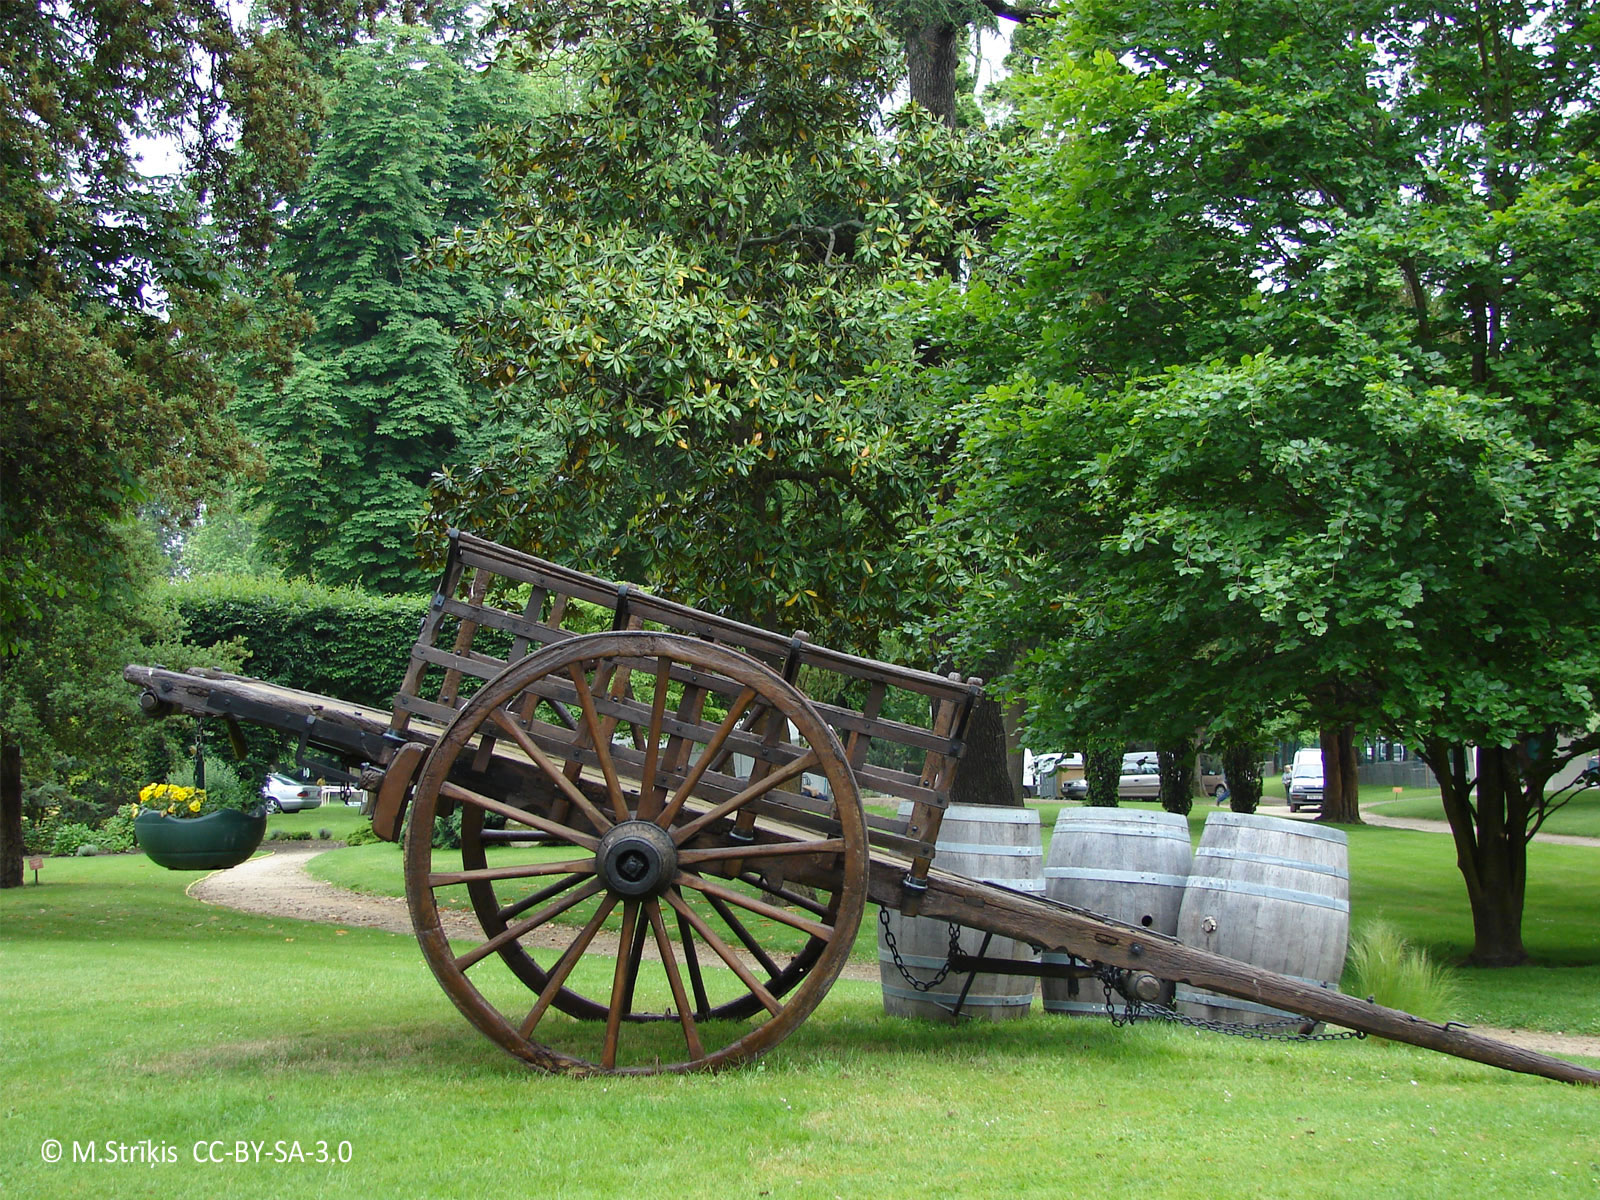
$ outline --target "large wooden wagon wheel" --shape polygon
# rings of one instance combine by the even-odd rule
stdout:
[[[405,855],[408,900],[423,953],[446,991],[468,1019],[509,1052],[547,1070],[645,1073],[718,1067],[759,1054],[783,1039],[815,1008],[848,958],[865,902],[868,850],[859,794],[837,739],[802,694],[762,664],[736,651],[673,633],[617,632],[566,639],[518,661],[483,686],[452,721],[424,763],[413,794]],[[466,896],[478,917],[484,939],[452,947],[440,920],[440,906]],[[434,817],[453,808],[461,813],[462,849],[433,848]],[[832,806],[794,804],[806,774],[826,779]]]

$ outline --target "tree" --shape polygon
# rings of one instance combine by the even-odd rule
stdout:
[[[589,86],[572,108],[497,137],[491,151],[498,216],[484,227],[443,242],[431,257],[480,269],[505,298],[470,329],[469,358],[514,414],[536,414],[556,443],[499,446],[466,469],[448,471],[435,490],[433,523],[489,528],[537,551],[572,555],[718,610],[873,650],[889,620],[927,600],[926,582],[896,567],[899,532],[925,505],[938,469],[934,455],[905,436],[920,411],[902,392],[845,385],[911,345],[896,312],[904,285],[965,244],[970,216],[946,197],[967,193],[978,171],[968,146],[913,112],[880,131],[878,109],[899,65],[893,41],[865,8],[842,0],[719,9],[640,3],[526,6],[518,31],[530,55],[559,53]]]
[[[1475,922],[1475,962],[1518,962],[1525,843],[1552,808],[1543,785],[1558,764],[1588,749],[1600,659],[1596,370],[1599,173],[1590,156],[1600,64],[1581,12],[1553,5],[1340,3],[1311,14],[1291,5],[1170,7],[1089,3],[1074,7],[1038,77],[1025,83],[1029,122],[1045,134],[1036,155],[1001,187],[1010,220],[988,286],[973,288],[951,334],[993,381],[966,409],[968,487],[949,526],[989,553],[970,589],[964,623],[1039,647],[1023,665],[1035,721],[1085,729],[1186,704],[1243,722],[1295,707],[1329,730],[1357,722],[1406,736],[1438,767]],[[1474,773],[1460,747],[1479,746]]]
[[[240,416],[262,445],[269,466],[256,493],[265,513],[260,532],[286,570],[326,582],[356,584],[395,594],[423,583],[414,542],[430,479],[479,430],[485,394],[460,376],[454,328],[490,297],[481,282],[460,272],[416,270],[412,260],[419,247],[459,225],[474,225],[488,213],[488,199],[475,149],[478,127],[516,122],[534,111],[537,94],[529,79],[507,70],[475,72],[461,61],[472,45],[440,46],[426,30],[384,25],[368,40],[333,59],[328,108],[307,184],[295,195],[273,263],[294,281],[302,308],[315,324],[285,380],[269,369],[246,394]]]
[[[177,0],[159,5],[41,3],[0,9],[0,363],[0,648],[5,686],[46,625],[59,625],[63,607],[99,607],[115,532],[145,502],[158,499],[167,513],[184,514],[238,467],[244,449],[221,411],[228,392],[216,369],[253,325],[233,286],[233,267],[265,248],[279,199],[300,177],[316,101],[298,28],[269,3],[265,23],[239,30],[220,0]],[[0,887],[20,884],[20,734],[0,726]],[[134,148],[138,137],[176,137],[185,151],[185,168],[172,180],[141,175]],[[349,28],[350,4],[283,5],[329,31]]]

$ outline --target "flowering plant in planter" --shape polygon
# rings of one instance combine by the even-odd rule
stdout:
[[[139,802],[143,810],[181,819],[199,817],[214,812],[228,810],[251,812],[260,805],[260,798],[244,787],[231,765],[221,760],[211,760],[206,769],[208,787],[202,788],[194,786],[192,767],[185,766],[167,782],[147,784],[139,793]]]
[[[204,790],[167,783],[152,783],[140,790],[139,797],[141,806],[159,811],[164,815],[172,817],[183,817],[198,816],[207,811],[215,811],[215,806],[207,810],[208,793]]]
[[[161,866],[182,870],[218,869],[232,866],[247,859],[259,845],[265,833],[266,817],[258,799],[241,786],[231,767],[219,762],[207,772],[210,788],[196,788],[191,778],[148,785],[140,791],[142,810],[133,823],[136,839],[149,858]]]

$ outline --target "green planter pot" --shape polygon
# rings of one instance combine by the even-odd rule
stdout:
[[[260,845],[266,830],[267,819],[264,812],[247,813],[234,810],[221,810],[193,818],[177,818],[149,810],[140,813],[134,822],[135,840],[151,860],[164,867],[175,870],[211,870],[231,867],[248,859]]]

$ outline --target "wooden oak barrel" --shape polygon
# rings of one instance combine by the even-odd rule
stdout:
[[[1177,936],[1183,943],[1336,990],[1346,956],[1349,917],[1347,836],[1341,831],[1303,822],[1250,814],[1214,813],[1207,820],[1179,915]],[[1296,1015],[1258,1004],[1180,984],[1176,992],[1180,1010],[1197,1019],[1259,1024]]]
[[[980,1020],[1003,1020],[1027,1015],[1035,988],[1035,977],[979,973],[972,977],[952,972],[927,992],[914,989],[896,965],[888,943],[891,935],[903,965],[912,977],[924,982],[934,979],[947,960],[951,943],[948,921],[907,917],[892,909],[883,909],[878,926],[880,973],[886,1014],[950,1021],[964,987],[967,991],[960,1008],[962,1016]],[[1042,871],[1042,839],[1036,810],[982,806],[953,806],[945,811],[936,846],[935,867],[1008,888],[1042,895],[1045,887]],[[986,957],[1032,962],[1038,960],[1029,944],[995,935],[983,952]],[[965,954],[978,955],[984,939],[983,931],[960,927],[957,945]],[[911,806],[903,803],[899,815],[910,816]]]
[[[1048,898],[1171,936],[1175,934],[1192,858],[1188,821],[1180,814],[1140,809],[1088,807],[1063,809],[1058,816],[1044,870]],[[1044,1009],[1053,1013],[1105,1016],[1104,989],[1096,980],[1045,979],[1042,987]],[[1070,955],[1048,952],[1045,963],[1070,964]],[[1163,1004],[1172,1002],[1172,986],[1167,984],[1158,1000]]]

